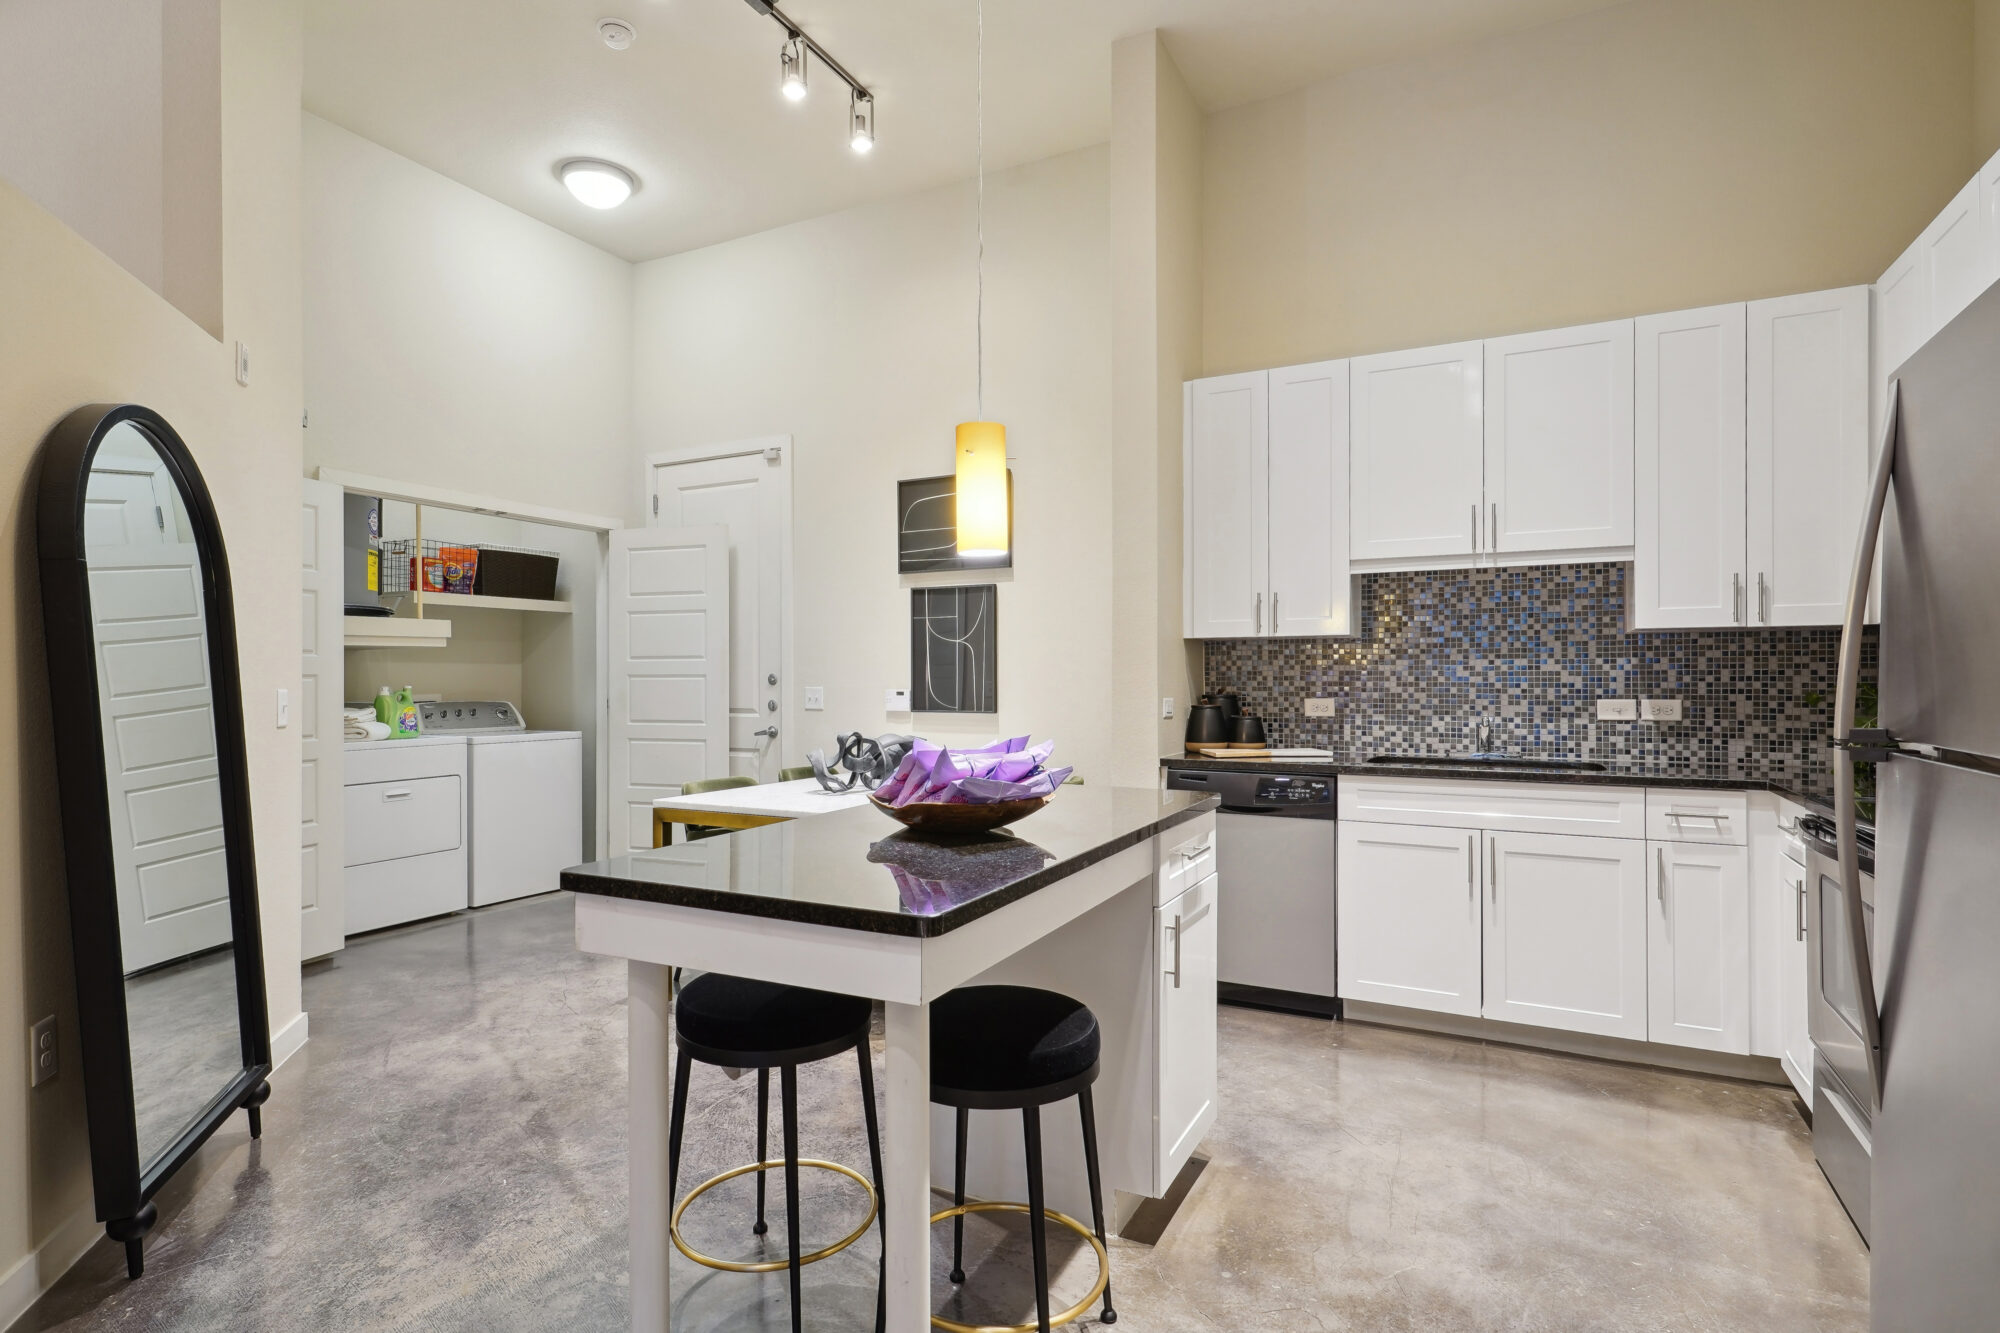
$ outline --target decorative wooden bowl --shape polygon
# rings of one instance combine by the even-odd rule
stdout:
[[[1021,819],[1045,806],[1049,798],[1043,797],[980,804],[927,802],[894,807],[871,794],[869,798],[872,804],[886,815],[910,828],[929,832],[952,833],[972,833],[996,829]]]

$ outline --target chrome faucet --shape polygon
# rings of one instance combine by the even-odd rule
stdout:
[[[1475,744],[1475,753],[1482,755],[1495,753],[1497,719],[1487,716],[1479,719],[1475,724],[1474,740]]]

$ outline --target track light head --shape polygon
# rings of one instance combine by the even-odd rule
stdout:
[[[850,97],[850,144],[855,153],[865,155],[871,152],[875,141],[875,106],[873,97],[851,90]]]
[[[795,36],[788,40],[781,49],[781,90],[786,99],[796,102],[804,99],[807,93],[807,53],[803,38]]]

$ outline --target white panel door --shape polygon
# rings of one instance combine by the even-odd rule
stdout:
[[[302,660],[300,686],[293,707],[294,725],[299,728],[302,769],[301,957],[309,960],[339,950],[345,943],[344,867],[343,728],[341,713],[344,691],[342,527],[344,492],[338,484],[309,479],[303,481],[302,546]]]
[[[1337,985],[1342,998],[1477,1017],[1481,1008],[1481,910],[1478,892],[1477,833],[1471,831],[1343,821],[1339,821],[1337,918]]]
[[[1980,179],[1975,175],[1929,225],[1918,240],[1926,271],[1930,302],[1926,340],[1954,318],[1993,281],[1993,260],[1980,214],[1979,197]]]
[[[1268,379],[1262,371],[1188,382],[1184,389],[1184,635],[1189,638],[1247,637],[1267,633],[1269,622],[1265,600],[1268,589]]]
[[[1933,328],[1930,318],[1931,303],[1928,268],[1922,261],[1923,240],[1921,236],[1877,279],[1872,341],[1873,357],[1870,441],[1877,439],[1886,406],[1886,384],[1903,362],[1928,339]]]
[[[738,451],[693,461],[657,463],[653,468],[654,525],[670,527],[723,526],[729,533],[730,598],[728,774],[775,781],[785,752],[780,733],[789,556],[789,475],[784,463],[789,436],[749,442]]]
[[[1159,955],[1158,979],[1159,1101],[1155,1180],[1171,1182],[1215,1119],[1217,1107],[1217,911],[1220,895],[1218,876],[1210,875],[1155,911],[1155,940]]]
[[[1647,946],[1645,845],[1641,840],[1503,832],[1483,834],[1486,885],[1483,1016],[1489,1019],[1638,1040],[1647,1037]]]
[[[1749,620],[1756,625],[1833,625],[1841,621],[1869,476],[1868,389],[1869,290],[1866,286],[1752,302],[1748,308],[1748,480]]]
[[[1350,634],[1349,519],[1349,364],[1343,360],[1269,371],[1269,617],[1273,632],[1281,636],[1321,636]]]
[[[1482,343],[1466,343],[1355,358],[1351,361],[1351,554],[1354,559],[1398,559],[1470,555],[1482,548]]]
[[[652,803],[678,792],[682,783],[728,773],[729,533],[724,527],[620,529],[609,533],[610,692],[608,725],[613,855],[652,850]]]
[[[1486,549],[1499,553],[1631,546],[1633,539],[1633,320],[1525,334],[1485,341],[1484,487],[1486,507]]]
[[[1653,1042],[1743,1054],[1749,1051],[1749,889],[1745,846],[1651,842],[1646,853],[1650,894],[1648,1035]]]
[[[1741,624],[1746,583],[1745,446],[1745,306],[1738,303],[1646,317],[1635,320],[1634,549],[1630,618],[1633,629],[1726,627]]]

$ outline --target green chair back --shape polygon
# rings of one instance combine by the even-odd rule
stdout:
[[[785,782],[810,778],[814,776],[814,769],[809,765],[782,768],[778,780]]]
[[[682,795],[693,795],[715,791],[747,787],[758,785],[754,778],[744,775],[733,775],[724,777],[697,780],[683,784],[681,790]],[[716,826],[689,824],[682,826],[686,841],[695,841],[728,833],[734,830]]]

